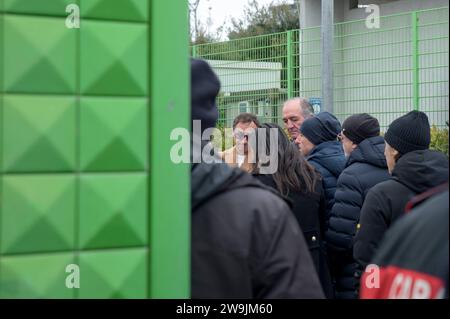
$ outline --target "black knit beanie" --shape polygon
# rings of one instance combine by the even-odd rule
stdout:
[[[412,151],[428,149],[430,142],[430,126],[427,115],[423,112],[417,111],[411,111],[405,115],[394,120],[390,125],[385,135],[385,140],[389,145],[403,155]]]
[[[300,129],[301,134],[305,136],[309,141],[315,145],[318,145],[324,142],[336,140],[338,135],[341,131],[341,126],[339,120],[332,114],[328,112],[322,112],[317,115],[304,121]]]
[[[205,129],[215,127],[218,116],[218,112],[216,104],[216,98],[220,89],[220,81],[207,62],[199,59],[191,59],[191,120],[201,120],[201,127],[202,133]]]
[[[342,123],[343,134],[355,144],[360,144],[364,140],[371,137],[379,136],[380,132],[380,128],[378,120],[366,113],[356,114],[349,117]]]

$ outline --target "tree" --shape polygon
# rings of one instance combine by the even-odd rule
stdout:
[[[189,6],[189,27],[190,37],[191,41],[195,41],[198,35],[198,31],[199,25],[197,13],[200,0],[189,0],[188,4]]]
[[[201,44],[211,43],[220,41],[225,27],[225,22],[220,26],[212,33],[203,22],[199,18],[197,13],[199,5],[201,0],[189,0],[189,19],[190,41],[190,45],[194,45]]]
[[[249,0],[244,10],[244,18],[233,18],[231,21],[231,27],[228,28],[228,37],[230,40],[242,38],[286,31],[299,28],[299,17],[298,6],[294,3],[288,3],[287,0],[282,0],[276,3],[272,2],[267,5],[260,6],[257,0]]]
[[[191,45],[197,45],[201,44],[212,43],[220,41],[222,29],[223,29],[223,26],[218,28],[215,33],[208,32],[206,27],[202,24],[200,22],[197,28],[197,34],[195,38],[191,41]]]
[[[227,30],[227,35],[230,41],[223,43],[214,43],[217,37],[212,36],[201,39],[213,44],[203,47],[197,48],[196,53],[201,56],[204,55],[211,59],[221,60],[252,61],[264,60],[266,62],[282,62],[284,67],[283,72],[287,65],[286,57],[287,53],[288,34],[284,31],[299,29],[298,2],[290,3],[285,0],[280,0],[276,3],[272,2],[266,5],[260,5],[258,0],[249,0],[244,10],[244,14],[243,18],[232,18],[231,25]],[[255,36],[264,36],[246,40],[241,39]],[[280,33],[275,36],[269,36],[274,33]],[[294,51],[297,44],[293,44]]]

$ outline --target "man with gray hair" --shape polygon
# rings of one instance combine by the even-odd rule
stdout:
[[[306,98],[298,97],[287,100],[284,104],[282,110],[283,116],[283,120],[285,127],[288,131],[291,139],[294,140],[296,139],[299,133],[299,129],[302,124],[305,120],[314,116],[314,110],[313,108]]]

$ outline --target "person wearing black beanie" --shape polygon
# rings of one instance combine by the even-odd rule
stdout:
[[[324,142],[332,141],[336,141],[339,133],[341,132],[341,126],[338,119],[332,114],[328,112],[321,112],[317,116],[310,118],[303,122],[302,126],[300,128],[300,134],[305,138],[312,144],[316,146]],[[301,147],[303,143],[298,143],[302,151],[305,156],[310,152],[309,148]],[[301,137],[296,140],[301,140]]]
[[[349,117],[343,122],[342,129],[342,133],[340,136],[341,141],[343,144],[345,154],[346,152],[346,157],[349,157],[353,150],[362,142],[366,139],[380,135],[380,128],[378,120],[366,113],[359,114],[355,114]],[[383,149],[384,147],[384,141],[383,143]]]
[[[345,166],[345,156],[341,145],[338,140],[338,136],[341,131],[341,126],[339,120],[332,114],[328,112],[321,112],[315,116],[304,121],[299,131],[300,133],[295,140],[300,150],[306,158],[309,163],[314,166],[321,176],[326,199],[326,223],[325,228],[328,228],[329,217],[333,205],[337,182],[338,178]]]
[[[201,129],[202,133],[206,129],[215,127],[218,116],[218,110],[216,104],[216,98],[220,90],[220,81],[207,62],[199,59],[191,59],[191,120],[201,120]]]
[[[413,151],[423,150],[427,150],[429,147],[431,139],[430,126],[427,115],[423,112],[417,111],[412,111],[393,121],[390,125],[385,135],[386,147],[386,151],[385,153],[390,173],[392,172],[398,159],[403,155]]]
[[[360,216],[361,209],[367,193],[373,186],[390,178],[387,168],[386,160],[384,156],[384,139],[380,135],[380,127],[377,119],[366,113],[351,115],[343,123],[340,138],[347,159],[344,170],[338,178],[334,204],[331,213],[328,230],[326,234],[326,241],[328,245],[328,251],[331,261],[333,275],[335,282],[335,295],[337,299],[358,299],[358,292],[359,280],[353,274],[360,268],[353,258],[353,242]]]
[[[417,111],[412,111],[398,118],[391,123],[385,135],[386,146],[384,151],[391,178],[374,186],[367,195],[362,208],[358,230],[355,239],[353,254],[363,270],[369,264],[378,248],[380,242],[385,233],[405,212],[405,206],[412,197],[425,192],[437,186],[448,182],[449,166],[449,161],[447,156],[441,152],[429,150],[430,140],[430,126],[427,115],[423,112]]]

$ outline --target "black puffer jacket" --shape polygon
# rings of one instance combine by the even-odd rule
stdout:
[[[325,194],[326,204],[326,226],[327,228],[332,207],[334,203],[334,198],[337,184],[337,180],[343,169],[344,169],[346,160],[341,143],[337,141],[329,141],[320,144],[314,147],[306,158],[310,164],[314,166],[321,175]]]
[[[192,282],[191,286],[193,298],[323,298],[322,289],[306,244],[299,227],[289,207],[276,191],[260,182],[248,174],[237,168],[233,169],[224,164],[202,164],[195,165],[191,172],[192,206],[192,245],[191,249],[192,259]]]
[[[332,264],[332,271],[335,282],[336,298],[343,299],[355,299],[359,296],[357,291],[358,283],[358,279],[354,277],[355,272],[358,268],[356,263],[353,258],[353,242],[360,216],[360,211],[367,193],[375,185],[390,178],[384,154],[384,139],[380,136],[375,136],[367,139],[361,142],[358,146],[350,155],[347,161],[346,166],[339,178],[337,184],[337,189],[335,195],[335,202],[331,212],[329,227],[326,234],[326,239]]]
[[[412,151],[402,156],[397,162],[392,173],[392,178],[376,185],[370,190],[362,207],[360,221],[360,227],[356,235],[354,246],[354,257],[364,269],[371,261],[386,231],[404,212],[406,203],[414,196],[446,182],[448,182],[448,165],[449,167],[448,157],[444,154],[439,152],[428,150]]]

